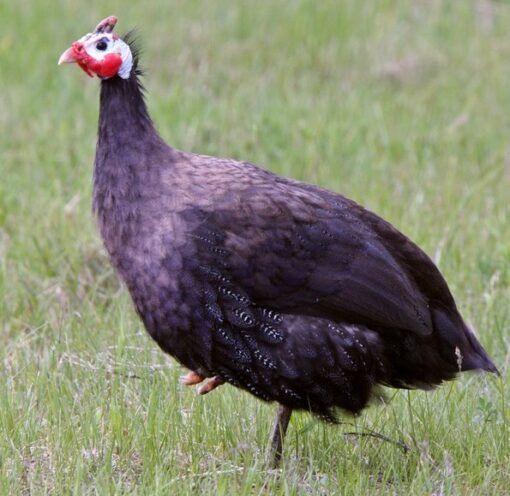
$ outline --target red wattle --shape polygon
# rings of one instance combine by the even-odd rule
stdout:
[[[112,77],[116,75],[119,69],[122,64],[122,58],[120,54],[116,53],[111,53],[106,55],[102,61],[100,61],[100,65],[99,70],[95,71],[98,76],[103,77]]]

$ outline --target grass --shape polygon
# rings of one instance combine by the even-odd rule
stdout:
[[[130,3],[113,0],[108,5],[59,0],[50,5],[33,1],[0,3],[0,71],[3,80],[0,95],[0,370],[0,494],[325,494],[457,494],[462,495],[507,494],[510,483],[508,382],[510,301],[509,117],[510,99],[510,4],[501,0],[299,1],[207,1]],[[98,104],[98,84],[73,67],[56,68],[59,54],[105,15],[117,13],[121,32],[137,25],[143,42],[149,107],[162,135],[177,148],[247,159],[279,173],[319,184],[346,194],[381,214],[418,242],[437,260],[466,318],[479,330],[481,339],[502,372],[502,378],[466,375],[432,393],[390,391],[391,401],[337,427],[324,426],[305,414],[293,416],[282,472],[266,470],[263,452],[275,409],[227,385],[204,398],[178,385],[179,367],[160,352],[143,331],[126,294],[109,267],[90,213],[91,176]],[[411,446],[407,455],[394,443],[347,434],[373,431]]]

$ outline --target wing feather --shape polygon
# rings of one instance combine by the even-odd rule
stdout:
[[[413,244],[414,250],[399,250],[412,242],[393,228],[388,229],[389,236],[397,240],[389,247],[380,223],[377,231],[367,219],[366,211],[356,204],[324,190],[309,186],[300,189],[294,182],[280,184],[274,188],[253,187],[245,192],[242,209],[232,209],[227,207],[182,212],[186,220],[195,219],[189,240],[194,244],[193,251],[201,264],[210,267],[223,267],[224,277],[228,277],[233,287],[241,289],[254,304],[297,315],[308,315],[338,322],[349,322],[389,329],[404,329],[424,336],[433,332],[427,296],[417,282],[412,271],[413,259],[411,255],[417,252],[420,263],[438,272],[425,254]]]

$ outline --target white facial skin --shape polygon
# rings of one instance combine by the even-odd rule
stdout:
[[[99,61],[103,60],[108,53],[119,53],[122,59],[122,63],[118,71],[117,75],[124,79],[128,79],[133,65],[133,59],[131,51],[128,45],[116,35],[112,33],[88,33],[79,40],[78,41],[83,44],[85,51],[93,58]]]

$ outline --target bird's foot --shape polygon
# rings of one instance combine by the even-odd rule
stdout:
[[[202,382],[207,378],[193,371],[190,371],[190,372],[182,376],[181,375],[180,382],[183,384],[189,386],[198,384]]]
[[[224,380],[217,376],[216,376],[207,381],[206,383],[199,387],[198,392],[201,395],[207,394],[213,390],[217,387],[224,383]]]
[[[198,392],[201,396],[210,392],[220,385],[224,383],[224,380],[217,376],[214,376],[209,380],[198,388]],[[207,378],[194,371],[190,371],[190,372],[184,375],[180,378],[181,383],[188,386],[195,385],[203,382]]]

